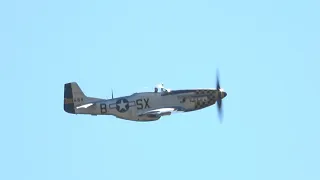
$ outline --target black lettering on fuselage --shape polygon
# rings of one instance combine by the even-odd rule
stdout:
[[[145,106],[144,108],[147,109],[145,108],[150,108],[149,103],[148,105],[149,99],[149,98],[145,99],[144,98]]]
[[[143,106],[142,99],[138,99],[136,100],[137,108],[138,109],[143,109],[150,108],[149,103],[149,98],[145,99],[143,99],[144,103],[144,104]]]
[[[138,109],[143,109],[142,99],[138,99],[136,100],[137,108]]]

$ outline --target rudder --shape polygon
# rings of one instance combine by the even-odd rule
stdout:
[[[64,111],[73,114],[75,114],[75,106],[79,105],[80,104],[84,101],[85,101],[86,96],[82,91],[76,82],[69,82],[71,83],[66,83],[64,86]]]

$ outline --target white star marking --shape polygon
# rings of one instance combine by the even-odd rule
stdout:
[[[124,103],[122,99],[121,102],[118,104],[120,112],[122,109],[126,110],[126,107],[124,107],[128,104],[126,103]]]

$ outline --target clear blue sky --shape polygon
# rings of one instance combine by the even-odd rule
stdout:
[[[176,179],[267,180],[299,179],[320,180],[320,145],[319,84],[320,50],[319,1],[223,1],[174,1],[170,0],[156,1],[64,1],[60,0],[50,1],[1,1],[0,6],[0,78],[2,99],[0,121],[0,179],[49,180],[122,179],[153,180]],[[115,96],[127,95],[134,92],[152,90],[155,84],[163,82],[167,88],[176,89],[215,87],[215,68],[220,69],[222,87],[229,93],[224,102],[224,124],[219,123],[216,106],[195,112],[165,117],[158,121],[147,123],[130,122],[110,116],[91,116],[71,115],[63,112],[63,84],[76,80],[87,95],[104,98],[111,97],[111,87]]]

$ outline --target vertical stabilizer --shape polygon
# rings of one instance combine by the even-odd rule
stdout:
[[[72,82],[70,83],[66,83],[64,86],[64,111],[73,114],[75,114],[75,107],[79,105],[86,100],[86,96],[80,88],[78,84],[76,82]]]

